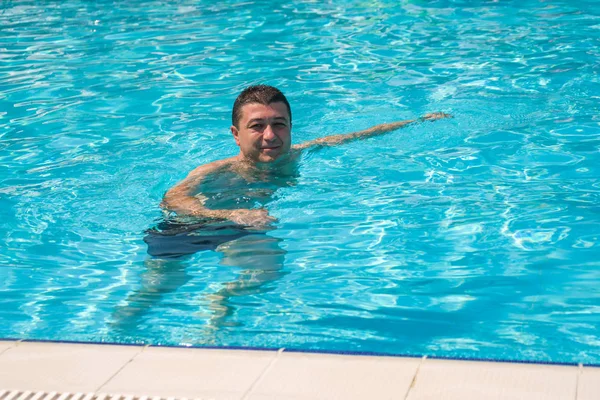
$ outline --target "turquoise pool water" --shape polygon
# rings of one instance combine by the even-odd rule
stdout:
[[[0,337],[187,345],[248,346],[565,362],[600,363],[600,3],[596,1],[406,1],[288,2],[96,1],[2,1],[0,7]],[[177,258],[149,257],[145,240],[147,229],[165,230],[159,205],[163,193],[199,164],[237,154],[228,130],[232,103],[241,89],[256,82],[280,86],[293,105],[295,143],[439,111],[451,112],[456,118],[414,126],[380,137],[305,154],[292,181],[275,189],[252,187],[254,197],[240,191],[229,200],[248,206],[265,205],[278,220],[273,231],[249,235],[225,225],[195,234],[231,236],[214,251],[209,249]]]

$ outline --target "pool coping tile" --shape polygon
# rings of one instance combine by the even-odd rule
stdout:
[[[0,340],[0,355],[1,357],[2,353],[15,346],[17,342],[16,341],[12,341]]]
[[[237,350],[148,347],[103,386],[100,391],[108,393],[126,393],[130,395],[147,395],[169,397],[205,397],[223,399],[241,399],[253,384],[274,361],[277,357],[277,351]]]
[[[7,349],[0,355],[0,365],[2,389],[40,391],[94,392],[140,352],[144,347],[103,346],[84,344],[69,344],[16,342],[14,346]]]
[[[372,398],[383,399],[391,399],[404,398],[418,369],[421,359],[416,358],[383,357],[296,353],[287,353],[284,350],[273,364],[256,383],[245,399],[335,399],[342,399],[346,400]]]
[[[495,399],[502,400],[521,399],[558,400],[575,399],[579,369],[575,366],[565,366],[530,364],[518,364],[471,361],[453,361],[433,359],[426,359],[421,366],[413,386],[407,396],[407,400],[425,400],[442,398],[446,400]]]
[[[577,390],[577,400],[596,400],[600,399],[600,367],[581,367],[580,372]]]

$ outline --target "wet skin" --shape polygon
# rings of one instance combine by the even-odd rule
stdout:
[[[291,146],[291,121],[285,104],[281,102],[276,102],[268,105],[253,103],[243,106],[242,111],[242,117],[238,123],[238,127],[234,126],[230,128],[236,143],[240,149],[240,153],[238,156],[238,161],[253,163],[270,163],[289,153]]]

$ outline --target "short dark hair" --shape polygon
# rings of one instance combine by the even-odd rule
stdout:
[[[253,85],[243,90],[234,102],[232,113],[232,124],[237,128],[239,128],[239,122],[242,116],[242,107],[247,104],[253,103],[257,103],[265,105],[268,105],[275,102],[283,102],[287,108],[291,125],[292,115],[291,108],[288,101],[283,93],[278,89],[272,86],[264,85]]]

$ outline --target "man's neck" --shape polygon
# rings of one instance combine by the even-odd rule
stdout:
[[[277,170],[287,163],[291,160],[290,154],[285,154],[273,161],[267,162],[262,162],[249,159],[241,153],[236,157],[236,161],[239,167],[246,169],[264,171]]]
[[[296,161],[295,153],[290,152],[272,162],[258,162],[251,160],[249,160],[241,155],[237,156],[234,163],[231,166],[232,170],[249,181],[269,179],[284,176],[296,176],[298,167]]]

